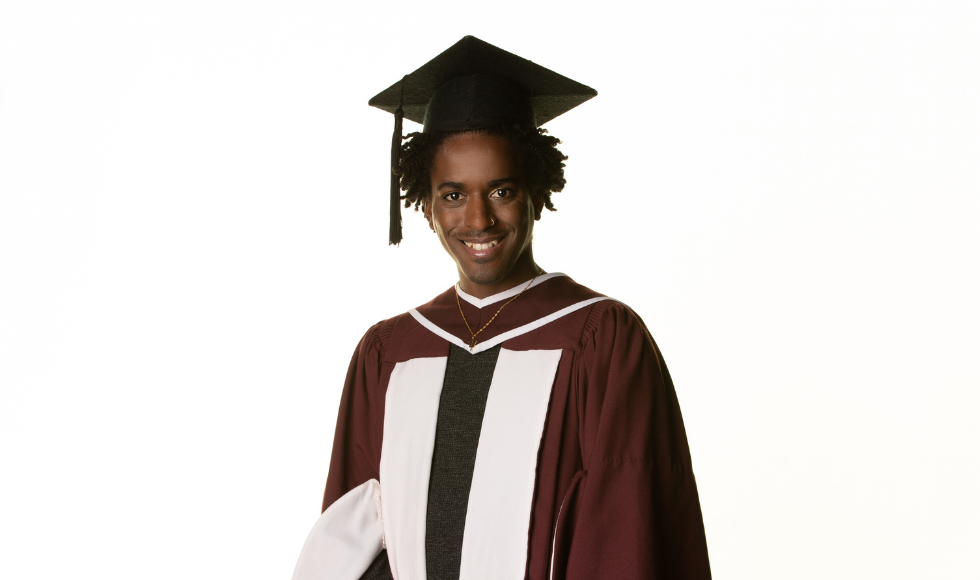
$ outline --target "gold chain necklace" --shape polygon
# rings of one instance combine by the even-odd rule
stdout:
[[[471,339],[469,345],[471,353],[476,345],[476,339],[477,335],[488,327],[506,306],[515,300],[527,290],[533,282],[544,271],[539,269],[538,273],[531,279],[521,292],[503,304],[489,321],[481,328],[475,332],[473,332],[466,319],[463,313],[459,299],[458,284],[453,287],[456,292],[457,304],[461,315],[468,331],[471,335]]]

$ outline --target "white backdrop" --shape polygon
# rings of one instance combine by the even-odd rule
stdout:
[[[318,515],[340,390],[351,352],[368,325],[427,301],[454,282],[455,270],[419,216],[407,212],[403,246],[387,248],[387,168],[392,116],[366,106],[368,99],[463,36],[474,35],[597,88],[600,96],[548,125],[564,141],[569,185],[535,232],[538,263],[631,304],[647,321],[672,370],[688,429],[716,579],[973,578],[980,576],[978,304],[980,194],[980,3],[866,1],[625,3],[441,2],[363,3],[184,0],[3,2],[0,11],[0,578],[288,578],[306,533]]]

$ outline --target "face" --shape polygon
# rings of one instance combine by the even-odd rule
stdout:
[[[533,277],[539,271],[533,260],[531,248],[533,224],[539,217],[544,201],[531,194],[518,159],[503,138],[476,132],[467,132],[449,137],[436,153],[431,173],[431,194],[425,205],[425,216],[444,247],[458,266],[461,288],[469,294],[482,298],[510,288]]]

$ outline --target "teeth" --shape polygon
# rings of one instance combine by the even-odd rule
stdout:
[[[498,241],[492,241],[492,242],[480,244],[479,243],[475,243],[464,242],[469,248],[477,250],[484,250],[489,249],[497,245]]]

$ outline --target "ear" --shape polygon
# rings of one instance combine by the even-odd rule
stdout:
[[[431,230],[434,232],[435,230],[433,223],[432,212],[429,199],[428,198],[423,200],[422,205],[423,214],[427,221]]]
[[[540,220],[542,215],[542,211],[544,207],[544,195],[539,193],[534,195],[532,201],[534,209],[534,217],[535,221]]]

